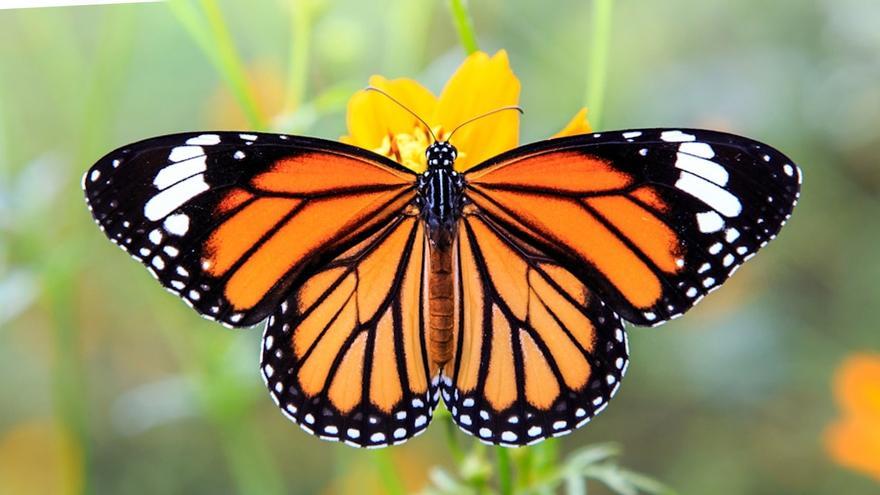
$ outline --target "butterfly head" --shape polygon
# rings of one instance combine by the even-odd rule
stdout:
[[[441,141],[432,143],[426,150],[427,163],[429,170],[451,170],[458,154],[456,148],[447,141]]]

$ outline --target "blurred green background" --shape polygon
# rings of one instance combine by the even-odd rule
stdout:
[[[470,438],[458,437],[464,457],[449,449],[443,424],[401,447],[370,453],[316,440],[286,420],[269,398],[258,371],[260,330],[230,331],[200,318],[154,282],[146,271],[103,237],[91,221],[80,191],[80,174],[106,151],[148,136],[188,130],[261,127],[334,139],[345,133],[345,100],[373,74],[413,77],[437,92],[465,56],[446,2],[435,0],[328,1],[306,0],[243,2],[229,0],[0,11],[0,493],[349,493],[417,492],[459,479],[492,475],[496,467],[492,449],[472,448]],[[878,350],[880,171],[880,3],[875,0],[614,1],[603,102],[586,100],[599,94],[589,71],[596,24],[593,1],[482,0],[469,5],[481,50],[507,49],[522,86],[523,142],[555,133],[581,105],[604,108],[598,129],[662,126],[712,127],[743,134],[775,145],[800,164],[806,177],[800,206],[778,240],[690,314],[659,329],[630,328],[632,362],[620,393],[600,419],[552,445],[551,458],[588,445],[615,442],[623,452],[616,462],[685,494],[878,493],[878,482],[835,465],[823,445],[823,431],[838,415],[832,384],[835,369],[853,352]],[[607,488],[592,483],[590,493],[608,493]]]

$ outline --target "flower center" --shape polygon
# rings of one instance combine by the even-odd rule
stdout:
[[[423,173],[427,170],[426,149],[432,144],[433,139],[422,126],[415,126],[411,132],[394,134],[390,133],[384,137],[381,145],[372,151],[389,158],[418,173]],[[436,126],[431,129],[441,142],[445,137],[446,133],[441,126]],[[465,154],[459,152],[459,157]]]

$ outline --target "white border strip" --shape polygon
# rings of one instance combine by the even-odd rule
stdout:
[[[132,3],[151,3],[160,2],[164,0],[0,0],[0,10],[7,9],[15,9],[53,7],[83,6],[90,5],[127,4]]]

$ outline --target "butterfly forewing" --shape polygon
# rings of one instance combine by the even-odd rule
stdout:
[[[513,150],[467,172],[468,199],[494,222],[534,244],[584,282],[602,300],[629,321],[644,325],[659,324],[684,312],[727,279],[734,270],[776,235],[794,208],[799,194],[800,171],[790,159],[771,147],[746,138],[713,131],[649,129],[587,135],[544,141]]]
[[[328,141],[282,135],[219,132],[171,135],[147,140],[115,150],[96,163],[83,177],[88,204],[96,221],[108,237],[147,267],[160,282],[204,315],[232,326],[248,326],[261,321],[277,308],[289,288],[312,271],[398,216],[414,199],[415,175],[391,161],[357,148]]]

